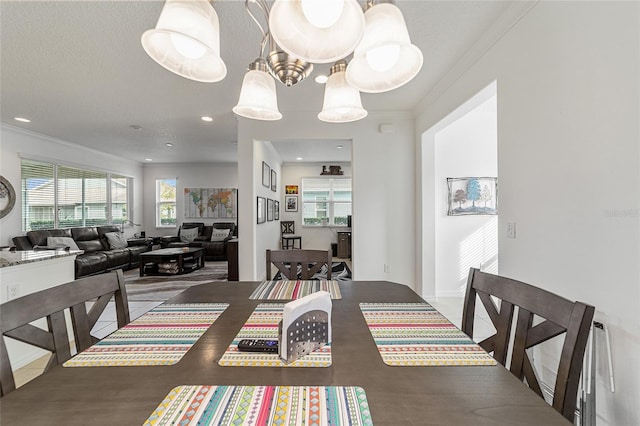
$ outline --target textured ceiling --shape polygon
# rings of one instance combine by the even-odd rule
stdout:
[[[246,66],[258,56],[260,33],[244,9],[244,1],[217,1],[213,3],[221,23],[221,53],[228,70],[226,78],[220,83],[199,83],[182,78],[167,71],[147,56],[140,44],[141,33],[155,26],[163,4],[159,1],[4,1],[0,2],[0,110],[1,122],[141,162],[153,157],[154,162],[236,162],[237,121],[230,109],[236,104]],[[425,60],[421,73],[406,86],[384,94],[362,94],[363,106],[370,111],[410,111],[506,9],[508,2],[492,1],[397,1],[404,14],[412,41],[422,50]],[[295,110],[319,112],[322,105],[323,87],[309,78],[290,89],[278,84],[279,109],[284,115]],[[337,144],[307,141],[305,148],[308,161],[340,161],[329,157]],[[33,122],[27,124],[14,121],[15,116],[29,117]],[[199,119],[204,115],[213,116],[213,122],[206,123]],[[320,71],[326,71],[329,65],[315,67]],[[175,145],[170,148],[166,146],[167,141]],[[131,125],[142,127],[136,131]]]

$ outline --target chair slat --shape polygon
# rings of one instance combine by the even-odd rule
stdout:
[[[301,271],[301,279],[306,280],[311,279],[313,275],[320,271],[325,264],[327,268],[327,279],[331,280],[332,265],[330,252],[321,250],[266,250],[266,275],[267,279],[272,279],[271,266],[274,265],[287,279],[294,280],[298,279],[298,267]]]

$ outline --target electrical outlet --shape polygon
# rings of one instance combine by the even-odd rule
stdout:
[[[16,298],[19,297],[19,284],[15,283],[14,283],[7,285],[7,300],[11,300]]]
[[[507,238],[511,238],[515,239],[516,237],[516,223],[514,222],[508,222],[507,225]]]

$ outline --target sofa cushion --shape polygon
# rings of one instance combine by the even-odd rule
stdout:
[[[51,236],[47,238],[47,247],[51,248],[60,247],[68,247],[72,250],[79,250],[79,248],[75,242],[72,237],[57,237]]]
[[[130,252],[128,248],[123,248],[121,249],[114,249],[101,252],[107,256],[107,268],[110,269],[124,268],[128,268],[130,261]]]
[[[229,235],[231,231],[231,229],[221,229],[213,228],[212,234],[210,240],[210,241],[215,242],[220,242],[225,240]]]
[[[122,233],[118,232],[109,232],[104,234],[110,249],[120,249],[128,247],[127,241]]]
[[[198,228],[192,228],[184,229],[184,228],[180,230],[180,240],[183,242],[190,242],[194,240],[198,235]]]
[[[104,250],[109,248],[103,246],[96,227],[83,227],[81,228],[72,228],[71,230],[72,236],[79,248],[80,249],[86,252],[92,252]]]
[[[60,237],[72,237],[71,229],[51,229],[49,230],[41,230],[31,231],[27,232],[27,236],[31,242],[32,246],[47,246],[47,238],[51,236]]]
[[[94,252],[96,253],[87,253],[77,256],[75,260],[75,277],[77,278],[105,271],[108,263],[107,256],[103,253]]]

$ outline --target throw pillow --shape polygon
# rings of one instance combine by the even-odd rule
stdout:
[[[109,232],[104,234],[106,238],[109,245],[110,249],[120,249],[128,247],[128,244],[123,234],[119,232]]]
[[[69,237],[47,237],[47,247],[49,248],[64,247],[68,247],[72,250],[80,250],[73,238]]]
[[[188,243],[193,241],[198,235],[198,228],[188,228],[186,229],[181,229],[180,232],[180,240],[183,242]]]
[[[213,229],[210,241],[215,242],[221,242],[223,241],[228,237],[231,230],[229,229],[221,229],[213,228]]]

